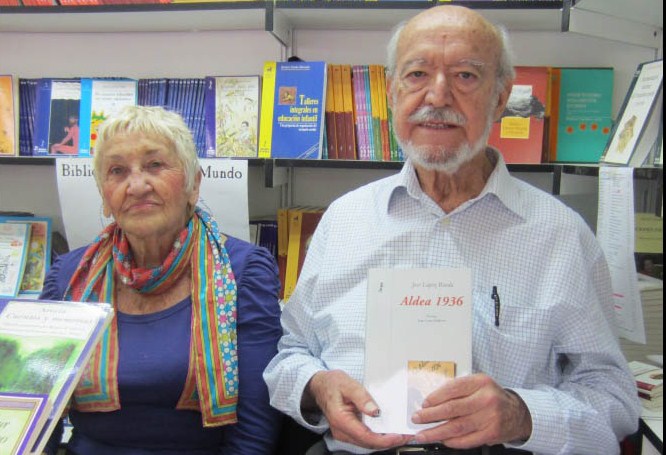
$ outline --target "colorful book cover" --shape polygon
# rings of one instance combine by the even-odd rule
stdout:
[[[15,297],[19,292],[25,267],[26,260],[30,235],[30,225],[27,223],[14,223],[0,222],[0,297]]]
[[[11,156],[16,154],[16,140],[14,94],[13,77],[10,75],[0,75],[0,156],[7,155]]]
[[[373,432],[382,433],[413,434],[439,424],[416,424],[411,421],[412,414],[420,409],[425,398],[448,378],[472,374],[472,311],[471,270],[463,268],[396,269],[372,269],[368,271],[367,289],[364,385],[381,410],[381,415],[376,417],[363,416],[363,421]]]
[[[22,280],[19,293],[22,294],[39,294],[42,289],[45,277],[51,262],[51,219],[47,217],[30,217],[8,216],[0,216],[0,223],[28,223],[30,226],[30,232],[28,245]]]
[[[334,88],[332,64],[329,64],[327,68],[326,96],[325,109],[325,118],[326,132],[325,136],[326,142],[325,154],[321,158],[328,159],[337,159],[337,149],[336,130],[335,119],[334,96]]]
[[[355,126],[357,142],[357,159],[362,160],[369,160],[369,153],[367,123],[367,119],[365,80],[363,74],[363,66],[355,64],[352,68],[352,79],[354,90],[354,108]]]
[[[552,68],[551,73],[551,109],[549,147],[549,156],[551,161],[562,162],[577,162],[598,163],[608,141],[612,125],[613,68]]]
[[[48,395],[42,394],[4,393],[0,392],[0,453],[7,455],[21,455],[30,452],[39,433],[39,429],[47,417],[50,410],[48,403]]]
[[[516,78],[506,107],[499,120],[493,123],[488,143],[499,150],[507,163],[525,163],[536,164],[541,163],[544,149],[544,134],[546,130],[546,114],[550,75],[548,67],[515,67],[516,73]]]
[[[354,120],[354,103],[353,94],[352,73],[352,69],[351,65],[341,65],[342,80],[343,110],[343,116],[345,123],[345,143],[346,147],[344,159],[351,160],[355,160],[357,156],[356,138]]]
[[[331,159],[345,159],[346,147],[347,149],[346,140],[347,136],[346,129],[347,126],[344,120],[344,106],[342,82],[342,65],[338,64],[329,65],[332,72],[333,90],[333,101],[335,132],[335,146],[336,152],[334,157],[328,157]]]
[[[30,430],[39,435],[31,451],[41,453],[57,422],[61,417],[67,403],[85,369],[97,343],[112,317],[113,311],[109,304],[102,303],[59,302],[36,300],[14,300],[0,299],[0,358],[4,359],[0,365],[0,393],[38,395],[48,395],[50,413],[42,425]]]
[[[38,81],[36,100],[36,104],[33,145],[33,155],[77,155],[79,146],[79,124],[81,89],[80,79],[59,79],[43,78]]]
[[[122,79],[102,79],[82,78],[81,83],[80,122],[78,155],[83,156],[93,156],[95,144],[97,137],[97,129],[104,120],[120,111],[124,107],[130,105],[136,105],[138,86],[136,80]]]
[[[278,62],[275,74],[271,152],[271,158],[314,159],[320,159],[322,154],[325,108],[326,63],[321,61],[313,62],[295,61],[295,62]]]
[[[252,158],[257,157],[260,96],[260,76],[221,76],[205,78],[206,89],[205,102],[206,147],[206,157],[245,157]]]
[[[18,88],[19,92],[19,111],[18,120],[19,124],[18,149],[19,156],[32,156],[33,151],[34,124],[36,105],[36,95],[38,83],[38,79],[30,78],[19,78]]]

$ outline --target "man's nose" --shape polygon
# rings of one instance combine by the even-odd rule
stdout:
[[[426,96],[426,101],[431,105],[435,107],[449,106],[452,102],[451,83],[448,76],[443,72],[438,72],[429,84]]]

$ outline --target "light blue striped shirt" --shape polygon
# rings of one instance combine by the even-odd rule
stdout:
[[[323,416],[314,426],[300,412],[301,396],[310,378],[319,370],[342,369],[359,382],[363,381],[366,281],[368,268],[470,267],[472,271],[473,313],[473,368],[520,395],[530,410],[533,426],[531,438],[518,448],[538,453],[619,454],[619,440],[637,430],[640,407],[632,377],[617,342],[611,296],[610,278],[604,256],[592,232],[580,216],[553,197],[511,176],[498,152],[490,151],[498,162],[481,194],[447,214],[421,190],[412,163],[407,162],[400,173],[358,188],[333,202],[324,215],[313,238],[297,286],[282,315],[284,334],[279,344],[279,352],[264,373],[271,395],[271,404],[313,431],[324,432],[329,425]],[[334,440],[328,432],[326,438],[329,449],[365,453],[369,450]],[[497,286],[501,299],[500,327],[495,327],[492,285]]]

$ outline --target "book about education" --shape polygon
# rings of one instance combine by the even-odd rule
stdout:
[[[422,402],[429,394],[452,378],[468,375],[472,372],[472,328],[471,269],[441,268],[395,269],[370,269],[368,275],[366,320],[365,361],[364,384],[382,412],[378,417],[363,416],[363,421],[373,432],[382,433],[412,434],[437,424],[415,424],[411,422],[412,415],[421,408]]]
[[[40,454],[62,414],[79,380],[84,376],[88,362],[113,315],[113,310],[109,304],[37,300],[22,300],[0,299],[0,412],[0,427],[4,433],[0,440],[0,454],[34,453]]]
[[[322,155],[325,111],[326,77],[327,67],[324,61],[295,61],[293,62],[267,62],[264,67],[259,144],[259,158],[315,159],[320,159]]]

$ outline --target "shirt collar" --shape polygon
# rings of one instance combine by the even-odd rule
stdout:
[[[496,164],[483,190],[475,200],[479,200],[483,198],[491,195],[495,197],[507,208],[524,219],[521,198],[517,196],[521,191],[514,177],[511,176],[504,160],[500,152],[494,148],[489,147],[485,150]],[[408,159],[404,164],[399,174],[393,179],[390,190],[385,201],[386,205],[387,211],[390,209],[392,202],[399,194],[405,194],[417,200],[423,197],[423,192],[419,184],[412,161]]]

